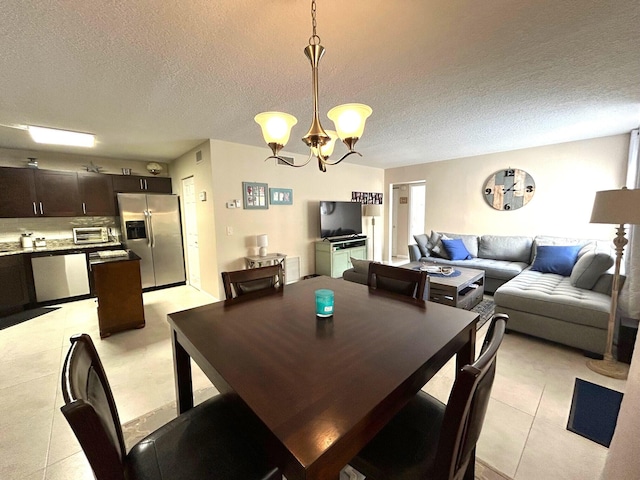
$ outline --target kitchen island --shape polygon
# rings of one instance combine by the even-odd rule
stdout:
[[[107,337],[114,333],[135,328],[143,328],[145,324],[140,267],[140,257],[131,251],[120,250],[121,251],[97,252],[89,254],[89,260],[91,272],[92,289],[97,296],[99,329],[101,338]]]

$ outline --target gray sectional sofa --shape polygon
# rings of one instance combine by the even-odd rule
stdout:
[[[485,291],[494,293],[496,312],[509,314],[509,330],[521,332],[602,355],[606,347],[608,317],[611,303],[611,292],[613,256],[611,242],[595,240],[541,236],[531,237],[486,235],[482,236],[432,232],[432,235],[415,235],[417,245],[409,245],[409,253],[411,261],[425,260],[433,263],[481,269],[486,272]],[[577,256],[571,269],[560,274],[546,271],[536,271],[540,264],[533,268],[539,246],[576,246]],[[450,260],[441,239],[460,239],[469,253],[469,259]]]

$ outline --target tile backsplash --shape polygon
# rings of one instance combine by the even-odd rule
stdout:
[[[32,232],[34,237],[43,237],[49,240],[58,240],[73,239],[73,228],[82,227],[111,227],[111,235],[120,237],[120,229],[118,217],[101,216],[95,217],[84,217],[52,217],[30,218],[0,218],[0,243],[11,242],[19,242],[21,234],[27,232]]]

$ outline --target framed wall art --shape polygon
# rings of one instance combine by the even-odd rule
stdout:
[[[268,199],[268,185],[265,183],[242,182],[243,190],[243,203],[244,209],[268,209],[269,202]]]
[[[381,205],[383,202],[383,193],[367,192],[358,192],[352,191],[352,197],[351,202],[360,202],[364,205],[369,204],[376,204]]]
[[[293,205],[293,189],[275,188],[269,188],[269,203],[272,205]]]

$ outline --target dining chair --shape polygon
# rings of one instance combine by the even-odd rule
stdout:
[[[252,427],[259,431],[257,421],[230,397],[218,395],[187,411],[141,440],[126,453],[123,433],[112,392],[102,364],[90,335],[82,334],[71,337],[71,345],[65,360],[62,373],[62,388],[65,404],[61,409],[81,445],[97,480],[142,480],[214,478],[232,480],[262,479],[267,480],[282,479],[279,470],[268,463],[264,452],[251,434]]]
[[[428,300],[428,277],[426,271],[422,271],[388,265],[380,263],[370,262],[367,280],[368,285],[373,288],[377,288],[423,300]]]
[[[272,289],[274,293],[284,288],[284,275],[282,266],[279,264],[262,267],[221,273],[225,292],[226,299],[228,300],[239,297],[243,295],[260,291]]]
[[[474,466],[470,464],[483,425],[495,373],[497,352],[504,336],[508,316],[504,314],[494,314],[479,356],[474,363],[464,366],[457,374],[447,405],[422,390],[348,463],[366,476],[367,480],[404,480],[423,479],[448,480],[473,479]]]

